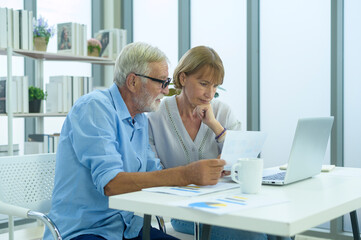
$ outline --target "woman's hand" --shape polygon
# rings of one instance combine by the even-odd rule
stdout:
[[[206,104],[204,104],[196,106],[193,111],[194,118],[195,117],[197,117],[212,130],[215,134],[217,137],[224,129],[217,119],[215,118],[212,107],[210,103]]]
[[[210,103],[207,104],[197,105],[193,111],[193,114],[194,116],[199,118],[203,123],[210,127],[210,125],[215,124],[213,123],[218,121],[215,118],[212,107]]]

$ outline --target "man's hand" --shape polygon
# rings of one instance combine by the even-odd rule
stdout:
[[[185,166],[185,178],[189,184],[204,185],[213,185],[217,184],[223,170],[223,168],[226,163],[224,160],[220,159],[208,159],[206,160],[201,160],[194,162],[191,163]]]

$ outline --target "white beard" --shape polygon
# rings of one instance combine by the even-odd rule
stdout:
[[[163,94],[159,94],[157,97],[153,98],[145,88],[143,86],[140,96],[142,96],[143,97],[138,97],[134,99],[135,105],[136,103],[137,109],[141,112],[153,112],[158,110],[159,108],[160,102],[155,101],[158,99],[162,99],[164,95]]]

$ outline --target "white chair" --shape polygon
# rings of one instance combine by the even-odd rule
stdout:
[[[0,214],[9,215],[9,239],[14,239],[14,233],[13,216],[24,218],[28,218],[40,220],[42,222],[47,226],[56,240],[61,240],[62,238],[58,229],[51,219],[45,214],[49,212],[51,205],[51,199],[54,182],[55,168],[55,164],[56,158],[55,154],[36,154],[32,155],[12,156],[0,157]]]

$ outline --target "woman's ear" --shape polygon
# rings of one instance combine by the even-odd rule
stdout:
[[[179,75],[179,82],[182,87],[185,85],[186,78],[186,74],[183,72],[182,71]]]

